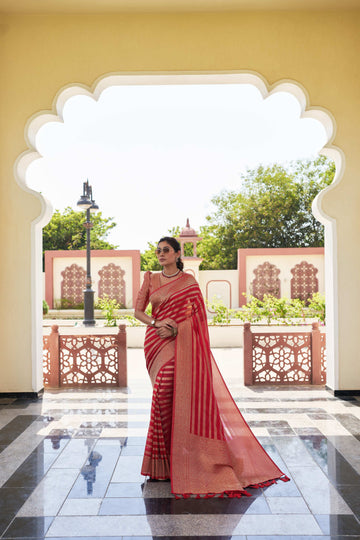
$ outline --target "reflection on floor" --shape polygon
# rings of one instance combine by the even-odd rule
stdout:
[[[253,496],[239,499],[199,499],[175,500],[171,495],[169,482],[150,482],[139,475],[149,414],[151,389],[144,366],[143,351],[129,350],[129,388],[117,390],[67,391],[46,392],[41,401],[0,399],[0,538],[5,539],[88,539],[165,538],[252,539],[360,539],[360,398],[336,399],[324,390],[304,388],[285,389],[244,388],[242,384],[240,349],[215,350],[215,356],[239,407],[256,435],[277,464],[291,478],[291,482],[277,484],[261,490],[253,490]]]

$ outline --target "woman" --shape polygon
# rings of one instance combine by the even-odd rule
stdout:
[[[245,487],[260,487],[274,483],[277,479],[288,480],[263,449],[247,425],[233,400],[219,371],[210,350],[206,312],[201,292],[196,281],[190,274],[184,273],[179,242],[175,238],[165,237],[159,241],[156,254],[163,269],[160,273],[147,272],[137,300],[135,314],[139,320],[148,325],[144,348],[146,363],[153,387],[151,417],[141,474],[157,480],[171,479],[171,491],[178,496],[198,495],[207,497],[215,495],[237,497],[246,494]],[[152,306],[152,316],[146,315],[145,310],[150,301]]]

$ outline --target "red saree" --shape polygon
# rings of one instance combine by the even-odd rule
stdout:
[[[192,495],[207,496],[222,495],[237,497],[246,494],[245,487],[261,487],[274,483],[277,479],[288,480],[263,449],[247,425],[230,394],[210,350],[206,312],[201,292],[197,283],[191,275],[183,273],[175,280],[161,287],[159,275],[147,272],[135,307],[143,311],[150,301],[152,305],[152,315],[159,320],[169,317],[178,323],[178,333],[176,338],[161,339],[152,327],[147,328],[144,349],[147,367],[153,386],[153,396],[150,423],[141,474],[157,479],[171,479],[171,490],[176,495],[185,497]]]

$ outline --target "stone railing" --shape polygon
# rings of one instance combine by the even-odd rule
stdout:
[[[326,380],[326,335],[320,332],[319,323],[315,322],[312,326],[312,332],[285,332],[273,331],[257,333],[251,331],[250,323],[244,323],[244,382],[246,386],[257,385],[324,385]]]
[[[59,335],[58,326],[53,324],[51,334],[43,337],[43,362],[44,386],[49,388],[95,386],[101,387],[108,386],[127,387],[127,359],[126,336],[126,326],[121,324],[117,334],[109,335]]]

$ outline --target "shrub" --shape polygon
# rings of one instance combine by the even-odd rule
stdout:
[[[320,319],[319,320],[323,323],[325,323],[326,312],[325,303],[325,297],[319,293],[314,293],[308,304],[308,309],[311,314],[315,317]]]
[[[43,315],[46,315],[49,311],[49,306],[48,304],[44,299],[42,305]]]
[[[212,303],[206,302],[208,309],[212,312],[214,312],[214,315],[212,319],[209,324],[229,324],[233,311],[225,306],[221,300],[214,298]]]
[[[125,320],[127,321],[127,325],[132,327],[143,326],[143,323],[142,323],[132,315],[129,314],[119,315],[119,320]]]
[[[234,317],[239,319],[245,322],[249,322],[254,323],[259,321],[264,318],[262,310],[262,301],[251,295],[250,299],[245,306],[234,314]]]
[[[105,295],[101,298],[99,298],[97,304],[102,311],[102,313],[106,319],[105,325],[109,327],[116,326],[117,322],[116,317],[116,312],[120,307],[116,299],[112,299],[107,295]]]
[[[269,325],[273,320],[285,324],[292,324],[293,320],[301,318],[304,322],[306,318],[315,318],[323,322],[325,321],[325,297],[318,293],[314,293],[311,299],[309,299],[306,306],[304,301],[297,299],[288,300],[287,298],[282,298],[278,299],[271,295],[264,295],[263,301],[251,295],[249,300],[245,306],[234,314],[234,317],[246,322],[255,323],[265,319]]]
[[[79,302],[76,302],[74,298],[62,298],[59,300],[57,300],[53,303],[55,303],[55,308],[58,309],[83,309],[84,307],[84,303],[83,301]]]

